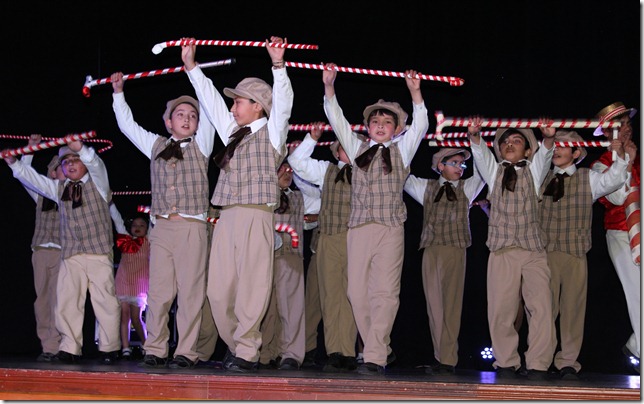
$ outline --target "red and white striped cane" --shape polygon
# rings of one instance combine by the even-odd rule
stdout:
[[[93,138],[89,139],[84,139],[84,142],[90,143],[92,142],[101,143],[105,143],[109,145],[95,151],[98,153],[101,153],[110,149],[113,147],[113,143],[109,140],[105,139],[100,139]],[[0,139],[8,139],[25,140],[29,140],[29,136],[20,135],[16,135],[0,134]],[[56,140],[61,138],[47,137],[42,138],[43,141]]]
[[[113,191],[112,194],[114,196],[123,196],[142,195],[151,195],[151,191]]]
[[[291,237],[291,244],[293,248],[297,248],[299,244],[299,234],[295,231],[293,227],[287,224],[279,222],[275,224],[275,231],[280,232],[287,232]],[[136,208],[138,212],[146,213],[150,214],[150,206],[140,205]],[[218,221],[218,218],[212,218],[208,217],[207,221],[214,224]]]
[[[168,74],[181,72],[185,69],[184,65],[172,68],[166,68],[159,70],[153,70],[146,72],[142,72],[124,75],[122,80],[129,80]],[[91,87],[104,84],[111,83],[110,77],[94,80],[93,80],[91,75],[88,75],[84,86],[82,90],[84,97],[90,97],[91,93],[90,94]],[[233,58],[205,63],[200,63],[199,65],[201,69],[212,67],[231,65],[235,63],[235,59]]]
[[[577,142],[567,141],[555,141],[554,144],[557,147],[608,147],[611,143],[607,141],[581,141]],[[430,140],[428,143],[429,146],[434,147],[470,147],[471,143],[468,141],[450,140],[436,141]],[[486,142],[481,142],[489,147],[493,147],[494,143],[495,142],[490,141]],[[536,142],[540,145],[542,142]]]
[[[640,208],[640,188],[634,184],[634,180],[631,179],[632,183],[624,203],[629,240],[633,262],[639,267],[641,263],[640,250],[640,230],[641,225]]]
[[[336,66],[332,68],[327,67],[323,64],[315,64],[285,61],[285,65],[290,67],[319,70],[335,70],[340,72],[353,73],[372,75],[403,78],[405,77],[405,72],[396,72],[370,69],[347,67]],[[464,80],[460,78],[451,76],[442,76],[421,74],[417,74],[416,77],[423,80],[445,82],[449,83],[450,86],[461,86],[464,84]]]
[[[36,151],[47,149],[53,147],[64,145],[77,140],[82,140],[95,137],[97,133],[94,131],[91,131],[78,134],[71,134],[64,137],[40,143],[40,144],[32,146],[26,146],[16,149],[4,151],[0,153],[0,158],[4,159],[9,156],[15,156],[19,155],[32,153]]]
[[[542,120],[522,119],[503,119],[493,118],[491,119],[485,119],[481,120],[481,127],[506,128],[528,128],[551,127],[560,129],[567,128],[595,128],[599,126],[606,127],[612,127],[621,125],[618,121],[609,121],[603,122],[599,120],[574,119],[566,120],[554,120],[546,124]],[[445,117],[441,111],[436,111],[435,115],[437,123],[436,132],[441,134],[443,127],[466,127],[471,125],[473,119],[465,117]]]
[[[177,40],[175,41],[168,41],[159,43],[153,46],[152,51],[155,54],[159,54],[167,47],[181,46],[189,44],[194,44],[198,46],[204,45],[209,46],[235,46],[258,47],[266,47],[266,41],[249,41],[227,40]],[[271,47],[293,49],[317,50],[319,45],[299,44],[295,44],[275,43],[271,42],[267,45]]]
[[[299,236],[292,226],[288,224],[284,223],[278,223],[275,223],[275,230],[278,232],[284,232],[288,233],[291,237],[291,246],[294,248],[298,248],[299,242]]]

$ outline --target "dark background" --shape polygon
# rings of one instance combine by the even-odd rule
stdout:
[[[633,1],[590,2],[572,1],[415,1],[397,3],[342,1],[283,3],[223,2],[1,1],[0,24],[3,57],[0,66],[0,134],[24,136],[37,132],[49,138],[95,130],[98,138],[111,140],[115,147],[101,154],[107,166],[113,191],[150,190],[149,161],[118,130],[111,106],[112,90],[110,84],[93,87],[89,99],[81,94],[86,75],[99,80],[118,70],[126,74],[181,66],[180,48],[166,48],[159,56],[150,52],[154,44],[187,36],[203,39],[261,41],[275,34],[295,43],[319,45],[319,50],[286,50],[285,60],[297,62],[334,62],[341,66],[401,72],[410,68],[426,74],[462,77],[466,85],[458,87],[426,80],[421,86],[430,117],[430,133],[435,129],[434,111],[441,110],[448,118],[478,114],[490,118],[519,118],[590,119],[607,104],[621,100],[628,107],[640,108],[641,5]],[[35,205],[5,165],[0,163],[0,240],[3,255],[0,261],[0,354],[36,354],[40,351],[33,312],[34,291],[30,260]],[[621,350],[631,330],[621,286],[608,256],[602,227],[603,207],[594,204],[593,247],[589,254],[589,277],[585,340],[579,360],[587,371],[629,372]],[[422,221],[422,207],[405,195],[409,216],[406,226],[406,256],[402,277],[401,304],[392,335],[392,345],[402,365],[413,366],[430,362],[432,351],[420,274],[420,253],[417,249]],[[487,217],[475,206],[470,214],[474,245],[469,249],[463,317],[460,338],[460,367],[488,369],[491,363],[480,360],[480,349],[490,345],[487,328],[485,278],[488,251],[485,245]],[[125,94],[137,121],[149,131],[166,134],[161,117],[167,100],[194,92],[184,72],[125,82]],[[411,100],[403,79],[339,73],[336,82],[337,97],[350,123],[362,124],[362,109],[380,98],[397,101],[411,113]],[[272,84],[269,56],[263,48],[198,46],[198,62],[235,58],[236,65],[203,70],[219,88],[233,87],[246,76],[257,76]],[[295,94],[291,124],[303,124],[326,119],[322,108],[323,90],[320,71],[288,68]],[[412,174],[436,178],[429,166],[434,149],[423,141],[413,161]],[[115,196],[115,202],[125,216],[133,214],[137,205],[150,203],[149,196]],[[33,165],[42,172],[55,150],[37,152]],[[93,351],[93,320],[89,304],[85,352]],[[1,149],[24,146],[27,140],[0,139]],[[592,147],[582,166],[588,166],[603,151]],[[328,148],[320,147],[313,157],[330,158]],[[634,133],[639,146],[640,116],[634,119]],[[578,130],[586,140],[596,140],[590,130]],[[304,132],[291,132],[288,141],[302,139]],[[223,146],[217,139],[215,153]],[[329,132],[321,140],[334,139]],[[464,130],[446,127],[445,132]]]

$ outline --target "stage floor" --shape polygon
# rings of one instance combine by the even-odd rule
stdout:
[[[83,358],[79,364],[69,365],[56,362],[48,363],[36,362],[35,357],[0,357],[0,400],[21,399],[43,400],[70,399],[89,400],[106,399],[157,400],[161,399],[288,400],[402,400],[421,399],[522,400],[527,399],[550,400],[568,399],[585,400],[640,400],[640,376],[611,374],[581,373],[578,380],[530,380],[523,378],[497,380],[494,372],[457,369],[454,375],[427,375],[422,368],[391,368],[386,375],[361,375],[356,372],[344,373],[323,373],[320,366],[296,371],[264,370],[249,374],[235,374],[221,370],[219,362],[209,362],[188,370],[141,368],[136,361],[122,360],[111,366],[98,364],[96,358]]]

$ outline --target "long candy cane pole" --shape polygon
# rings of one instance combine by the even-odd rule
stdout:
[[[113,191],[112,194],[114,196],[121,196],[140,195],[150,195],[152,191]]]
[[[279,223],[279,222],[275,224],[275,231],[282,232],[287,232],[291,237],[291,244],[293,248],[297,248],[299,244],[299,234],[295,231],[293,227],[285,223]],[[146,213],[150,213],[150,206],[140,205],[136,208],[138,212]],[[218,220],[217,218],[210,218],[206,218],[208,222],[215,224]]]
[[[606,141],[594,141],[572,142],[568,141],[564,142],[559,141],[555,141],[554,144],[557,147],[606,147],[610,145],[610,142]],[[429,141],[427,145],[434,147],[470,147],[470,141],[446,140],[444,141]],[[489,147],[493,147],[494,143],[495,142],[490,141],[486,142],[481,142]],[[537,142],[540,144],[542,142]]]
[[[142,78],[181,72],[186,68],[182,66],[171,68],[167,68],[159,70],[155,70],[124,75],[123,80],[137,79]],[[86,76],[86,81],[82,91],[85,97],[90,97],[91,93],[90,94],[91,87],[108,83],[112,83],[110,77],[94,80],[92,79],[91,75]],[[235,63],[235,59],[233,58],[205,63],[200,63],[199,65],[201,69],[212,67],[231,65]]]
[[[105,143],[109,145],[96,151],[97,153],[101,153],[110,149],[113,147],[112,141],[105,139],[99,139],[94,138],[90,139],[84,139],[85,142],[90,142]],[[20,135],[16,135],[0,134],[0,139],[20,139],[29,140],[29,136]],[[42,138],[43,141],[54,140],[60,139],[61,138],[47,137]]]
[[[168,41],[157,44],[153,46],[152,51],[155,55],[161,53],[166,47],[181,46],[188,44],[215,46],[235,46],[258,47],[266,47],[266,41],[242,41],[220,40],[193,40],[187,41],[177,40],[175,41]],[[279,48],[317,50],[319,45],[273,43],[271,42],[269,46]]]
[[[332,69],[341,72],[354,73],[381,76],[405,78],[405,72],[397,72],[369,69],[336,66]],[[433,75],[417,74],[416,77],[424,80],[446,82],[450,84],[450,86],[461,86],[464,84],[464,80],[460,78],[451,76],[439,76]],[[331,70],[322,64],[314,64],[286,61],[285,65],[290,67],[310,69],[321,70]]]
[[[40,144],[33,146],[27,146],[16,149],[4,151],[5,152],[0,153],[0,158],[4,159],[9,156],[13,156],[32,153],[36,151],[58,146],[66,144],[77,140],[81,140],[96,137],[96,131],[91,131],[78,134],[74,134],[68,135],[64,137],[49,141],[40,143]]]
[[[481,121],[481,127],[492,127],[497,128],[501,127],[508,128],[537,128],[545,126],[559,128],[596,128],[597,126],[608,127],[612,127],[621,125],[618,121],[610,121],[604,122],[597,120],[574,119],[568,120],[555,120],[545,125],[541,120],[521,119],[494,119],[486,119]],[[455,127],[469,127],[472,121],[471,118],[459,117],[445,117],[441,111],[436,111],[435,116],[437,121],[436,132],[440,133],[444,127],[452,126]]]

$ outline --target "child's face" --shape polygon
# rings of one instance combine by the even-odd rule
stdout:
[[[277,173],[278,177],[278,184],[281,189],[287,188],[291,185],[293,176],[292,170],[289,164],[283,164],[279,169]]]
[[[577,149],[573,152],[573,147],[560,147],[556,146],[553,154],[552,161],[553,165],[559,168],[564,169],[569,166],[574,165],[575,160],[578,158],[581,152]]]
[[[183,103],[177,106],[173,111],[170,117],[168,125],[171,129],[171,133],[178,139],[183,139],[193,135],[197,131],[199,117],[196,109],[191,104]]]
[[[524,159],[528,159],[531,154],[531,149],[526,148],[526,139],[522,135],[518,134],[512,134],[506,138],[505,141],[499,144],[499,147],[502,158],[512,163],[516,163]]]
[[[444,163],[439,163],[437,167],[441,172],[441,174],[446,180],[453,181],[459,180],[462,176],[467,166],[465,163],[465,159],[461,154],[449,157]]]
[[[256,102],[252,102],[250,99],[241,97],[235,97],[233,104],[231,108],[231,112],[238,126],[245,126],[260,118],[262,114],[263,109],[260,104]]]
[[[87,173],[87,169],[85,165],[81,162],[80,158],[76,155],[67,155],[61,162],[62,171],[65,177],[73,181],[78,181]]]
[[[382,143],[390,141],[396,133],[397,128],[393,114],[379,114],[371,117],[368,122],[368,133],[370,138],[377,143]]]
[[[618,139],[624,142],[628,141],[632,139],[632,132],[631,119],[627,113],[619,118],[621,125],[618,132]],[[613,128],[603,128],[604,136],[608,139],[613,140]]]
[[[138,218],[134,219],[131,225],[130,230],[131,235],[135,237],[142,237],[147,235],[147,231],[148,227],[147,223],[141,218]]]

